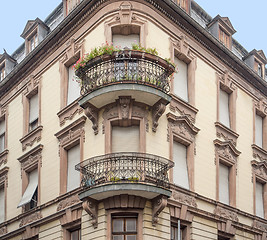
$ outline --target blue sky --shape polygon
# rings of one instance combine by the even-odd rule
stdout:
[[[267,23],[266,19],[267,7],[267,0],[257,0],[250,4],[250,1],[238,0],[195,0],[212,18],[219,14],[223,17],[229,17],[229,18],[237,32],[234,34],[234,38],[249,51],[253,50],[255,48],[258,50],[262,49],[267,57]],[[0,48],[0,53],[3,53],[3,47],[11,55],[24,41],[20,36],[28,20],[33,20],[38,17],[43,20],[60,4],[61,0],[47,0],[43,1],[29,0],[24,1],[18,0],[13,1],[1,1],[0,18],[1,25]]]

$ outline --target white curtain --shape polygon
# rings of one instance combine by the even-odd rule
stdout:
[[[178,72],[174,74],[174,94],[175,94],[187,102],[188,102],[188,65],[184,62],[176,57],[174,57],[174,62],[178,69]]]
[[[263,184],[262,184],[258,182],[256,182],[256,215],[260,217],[264,218],[264,206],[263,189]]]
[[[5,194],[4,187],[3,187],[1,188],[0,189],[0,223],[4,222],[5,220]]]
[[[31,123],[37,119],[38,119],[39,113],[38,95],[37,93],[36,95],[32,96],[29,101],[30,106],[29,113],[29,123]]]
[[[132,44],[139,44],[140,41],[139,34],[122,35],[117,34],[113,34],[113,40],[112,38],[113,46],[117,47],[116,46],[122,49],[126,47],[130,49],[132,48]]]
[[[114,126],[112,128],[112,152],[139,152],[139,137],[140,139],[139,132],[139,126],[122,127]]]
[[[75,74],[75,68],[74,70],[73,65],[71,65],[68,69],[68,90],[67,101],[67,105],[68,105],[78,98],[80,95],[80,86],[79,82],[76,81]]]
[[[67,169],[68,167],[67,174],[67,192],[79,187],[80,185],[80,172],[76,170],[75,169],[75,165],[79,164],[80,162],[80,145],[77,145],[68,150],[67,155],[68,160],[68,164]]]
[[[229,204],[229,167],[226,166],[220,163],[219,166],[219,198],[220,202],[227,204]]]
[[[226,92],[220,89],[219,104],[219,114],[220,122],[226,126],[226,127],[230,128],[230,122],[229,105],[229,94]]]
[[[256,145],[259,145],[257,146],[262,147],[263,139],[263,118],[260,116],[256,114],[255,119],[255,141]]]
[[[173,158],[175,165],[173,169],[173,179],[174,183],[178,185],[187,189],[189,189],[188,169],[187,162],[187,147],[177,142],[173,142]]]

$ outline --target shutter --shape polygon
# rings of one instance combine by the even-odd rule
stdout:
[[[132,48],[132,44],[139,44],[140,41],[139,34],[135,34],[125,35],[114,34],[113,36],[112,43],[113,41],[113,46],[118,47],[122,49],[126,47],[130,49]]]
[[[139,152],[139,137],[140,139],[139,132],[139,126],[123,127],[112,126],[112,152]]]
[[[174,74],[174,94],[175,94],[184,100],[188,102],[188,75],[187,77],[188,70],[188,66],[186,63],[175,57],[174,60],[175,65],[178,67],[178,72]]]
[[[80,172],[76,170],[75,169],[75,165],[79,164],[80,162],[80,145],[77,145],[68,150],[67,155],[68,159],[68,163],[67,169],[68,167],[67,174],[67,192],[79,187],[80,185]]]
[[[28,176],[29,182],[27,187],[19,204],[18,207],[20,207],[30,202],[31,201],[34,194],[37,188],[38,184],[38,171],[36,168],[35,170],[29,173]]]
[[[229,106],[229,94],[224,91],[220,89],[219,104],[219,112],[220,122],[226,126],[226,127],[230,128],[230,123]]]
[[[30,104],[29,109],[30,107],[29,112],[29,123],[31,123],[37,119],[38,119],[39,113],[38,95],[39,94],[37,94],[33,96],[32,96],[29,101],[29,106]]]
[[[226,166],[222,164],[219,164],[219,198],[220,202],[227,204],[229,204],[229,167]]]
[[[256,182],[256,215],[260,217],[264,218],[264,209],[263,192],[263,184],[262,184],[258,182]]]
[[[177,142],[173,142],[173,158],[175,165],[173,171],[173,182],[178,185],[187,189],[189,189],[188,171],[187,162],[187,147]]]
[[[80,86],[79,82],[76,81],[75,76],[75,70],[72,64],[68,69],[68,88],[67,105],[68,105],[78,98],[80,95]]]
[[[5,192],[3,187],[1,188],[0,189],[0,223],[4,222],[5,220]]]
[[[255,141],[256,145],[259,145],[257,146],[262,147],[263,141],[263,118],[260,116],[256,114],[255,119]]]

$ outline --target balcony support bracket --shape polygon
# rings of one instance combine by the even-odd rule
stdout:
[[[167,205],[167,197],[162,195],[161,195],[157,197],[152,200],[152,225],[155,226],[158,222],[159,219],[158,218],[159,215],[162,211]]]
[[[158,121],[159,119],[165,111],[166,107],[166,103],[161,100],[154,104],[154,106],[152,108],[152,120],[153,122],[152,127],[152,131],[155,132],[156,132],[157,127],[158,125]]]
[[[87,197],[87,198],[83,200],[83,204],[82,205],[84,210],[92,217],[92,221],[91,221],[94,228],[96,229],[98,226],[98,201],[95,200],[91,198]]]
[[[93,125],[92,127],[94,131],[94,134],[97,135],[98,133],[98,115],[99,109],[94,106],[91,104],[87,102],[85,105],[86,106],[81,106],[85,109],[85,113],[89,120],[91,120],[91,121]]]

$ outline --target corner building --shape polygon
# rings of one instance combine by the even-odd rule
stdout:
[[[230,240],[267,240],[267,105],[266,58],[262,50],[247,51],[232,37],[236,31],[229,18],[218,15],[213,19],[194,1],[146,0],[118,1],[114,0],[65,0],[43,21],[38,18],[27,22],[21,36],[26,42],[12,54],[4,52],[0,57],[0,238],[16,240],[90,240]],[[72,68],[76,62],[92,49],[106,43],[121,47],[122,51],[97,56],[86,63],[85,67],[76,71]],[[131,43],[139,44],[145,49],[131,50]],[[151,52],[148,48],[157,48],[158,54]],[[179,68],[175,73],[172,61]]]

